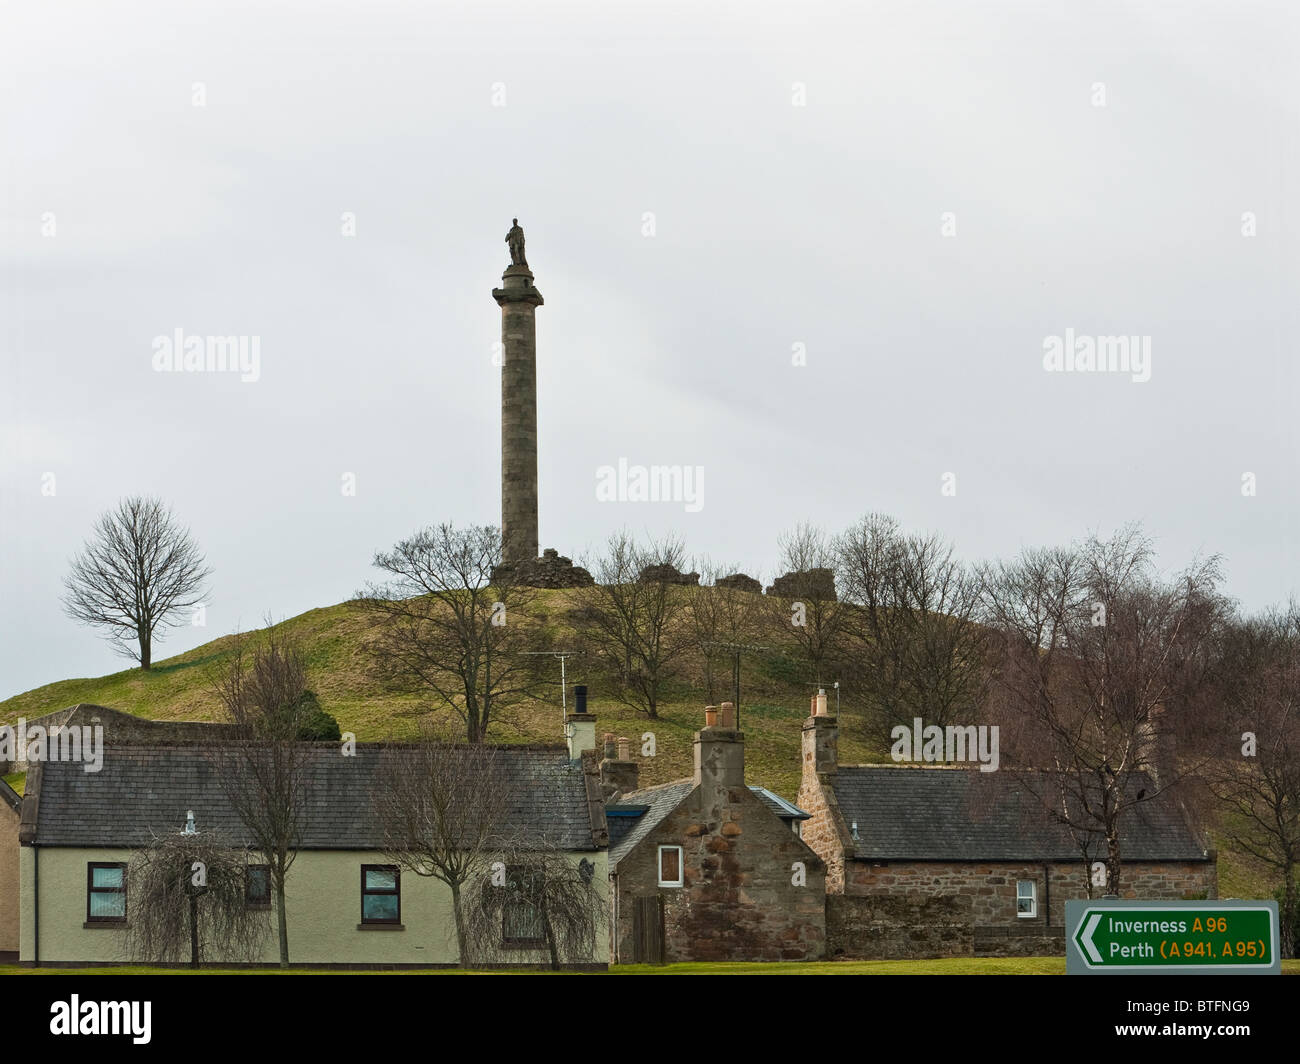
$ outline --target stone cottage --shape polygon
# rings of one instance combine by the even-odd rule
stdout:
[[[1064,952],[1064,902],[1087,897],[1088,864],[1076,839],[1044,812],[1037,798],[1007,775],[964,768],[837,764],[838,719],[827,712],[826,695],[819,694],[802,729],[802,778],[797,803],[812,816],[804,823],[803,838],[827,863],[827,956],[871,958],[960,955],[1029,955]],[[1126,897],[1160,899],[1217,898],[1216,856],[1168,793],[1132,808],[1122,836]],[[1105,854],[1099,840],[1093,840],[1091,854]]]
[[[800,826],[808,815],[768,791],[745,785],[744,735],[736,729],[732,704],[706,708],[706,726],[694,735],[694,777],[638,790],[636,764],[608,738],[600,772],[607,792],[606,816],[610,834],[612,961],[618,963],[697,961],[752,961],[815,960],[825,955],[825,868],[817,854],[800,838]]]

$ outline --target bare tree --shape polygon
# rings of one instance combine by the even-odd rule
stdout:
[[[802,523],[778,537],[779,567],[786,574],[776,579],[767,593],[769,627],[774,636],[788,645],[793,644],[807,663],[814,681],[821,684],[827,666],[843,647],[847,609],[837,596],[834,574],[836,559],[833,543],[820,528]]]
[[[115,509],[102,515],[80,553],[73,559],[65,584],[64,607],[68,615],[76,621],[102,628],[119,653],[139,662],[143,671],[151,668],[154,635],[180,623],[179,615],[204,601],[203,585],[211,574],[196,543],[158,498],[136,497],[125,498]]]
[[[127,953],[132,959],[147,963],[177,963],[188,953],[191,967],[200,967],[204,958],[219,957],[222,962],[254,962],[260,957],[269,928],[269,911],[249,906],[247,898],[248,866],[246,851],[218,833],[209,831],[177,832],[157,837],[130,857],[126,877],[130,887],[131,911],[127,934]]]
[[[844,599],[852,606],[845,613],[844,627],[851,639],[855,687],[865,692],[880,714],[883,735],[894,725],[918,717],[942,727],[963,718],[970,722],[981,714],[987,686],[986,633],[976,620],[980,599],[980,581],[955,557],[952,546],[935,535],[905,535],[891,517],[871,513],[836,540],[837,567]]]
[[[239,741],[215,747],[212,754],[228,801],[248,831],[252,846],[268,867],[276,909],[280,967],[289,967],[285,884],[302,836],[306,815],[306,794],[312,747],[298,739],[312,714],[313,700],[304,697],[307,689],[305,669],[300,649],[270,627],[249,653],[241,641],[215,685],[218,696],[230,720],[236,725]]]
[[[488,964],[518,957],[520,949],[544,951],[552,971],[591,960],[607,926],[608,900],[595,880],[596,863],[540,841],[496,853],[491,872],[474,880],[468,929],[478,957]]]
[[[466,913],[466,888],[477,877],[487,873],[495,854],[513,849],[509,819],[513,793],[500,748],[487,744],[459,744],[447,741],[426,723],[420,742],[390,745],[382,751],[378,786],[371,799],[384,836],[384,852],[389,860],[419,876],[442,881],[451,892],[459,959],[464,966],[475,960]]]
[[[705,560],[701,566],[703,577],[700,584],[686,586],[687,615],[694,650],[704,663],[707,698],[710,703],[715,701],[715,666],[720,661],[729,660],[734,652],[726,647],[752,643],[761,624],[763,604],[761,595],[732,586],[719,585],[718,580],[737,571],[734,567],[719,566]]]
[[[537,626],[525,627],[523,620],[536,592],[516,581],[512,572],[501,567],[501,530],[489,526],[458,529],[448,523],[421,532],[374,557],[374,565],[388,576],[385,582],[369,585],[352,600],[373,633],[369,648],[374,669],[386,682],[403,689],[418,686],[461,720],[469,743],[483,742],[500,713],[531,695],[537,682],[538,658],[523,656],[521,650],[544,650],[545,631]]]
[[[984,574],[983,617],[998,636],[992,703],[1003,733],[1004,760],[1019,782],[1057,822],[1078,833],[1106,840],[1107,894],[1119,894],[1121,882],[1121,829],[1132,807],[1169,791],[1179,779],[1178,767],[1161,757],[1162,734],[1173,734],[1198,714],[1184,699],[1206,670],[1225,607],[1215,588],[1219,580],[1217,559],[1195,565],[1168,582],[1156,573],[1151,545],[1133,526],[1104,541],[1093,535],[1079,548],[1025,551],[1017,561],[988,567]],[[1183,775],[1199,766],[1190,757],[1182,765]]]
[[[684,550],[680,540],[672,537],[639,545],[625,530],[609,537],[604,555],[588,565],[593,571],[596,583],[574,590],[574,619],[580,641],[613,681],[613,697],[654,720],[666,686],[680,676],[685,657],[692,644],[686,589],[669,578],[683,564]]]
[[[1236,622],[1224,642],[1224,659],[1231,664],[1218,688],[1223,714],[1216,757],[1205,765],[1199,774],[1220,804],[1222,833],[1235,849],[1275,872],[1281,879],[1280,915],[1282,956],[1296,956],[1295,931],[1300,913],[1300,888],[1297,884],[1297,868],[1300,864],[1300,608],[1293,602],[1288,609]]]

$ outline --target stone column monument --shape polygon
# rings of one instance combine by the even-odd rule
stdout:
[[[543,304],[543,296],[534,286],[534,276],[526,263],[523,231],[516,220],[506,237],[512,262],[502,275],[503,287],[491,291],[502,312],[502,515],[503,565],[514,567],[538,559],[538,494],[535,308]]]

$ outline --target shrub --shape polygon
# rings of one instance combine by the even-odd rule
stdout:
[[[299,700],[298,707],[303,712],[303,720],[298,733],[299,740],[316,741],[341,740],[341,732],[337,720],[320,706],[317,696],[312,691],[306,691]]]

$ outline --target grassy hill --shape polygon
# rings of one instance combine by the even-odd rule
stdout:
[[[362,741],[413,737],[433,705],[417,691],[392,693],[367,676],[364,627],[348,605],[314,609],[275,626],[278,631],[298,642],[304,654],[311,685],[325,710]],[[0,722],[33,717],[83,702],[104,705],[147,718],[163,720],[221,720],[223,714],[212,683],[228,662],[237,637],[226,636],[156,664],[148,674],[134,668],[103,677],[58,681],[0,702]],[[793,801],[797,796],[800,771],[800,729],[812,690],[789,660],[766,661],[743,659],[741,725],[746,737],[747,778]],[[691,736],[702,726],[706,693],[702,674],[697,666],[660,708],[660,719],[651,720],[614,701],[587,672],[582,657],[568,663],[568,683],[590,683],[589,709],[599,718],[597,728],[639,741],[645,732],[655,733],[657,756],[642,762],[640,782],[648,786],[688,776],[692,770]],[[493,728],[492,739],[501,742],[563,742],[558,662],[550,695],[515,708]],[[1220,897],[1271,898],[1273,875],[1220,844]],[[864,741],[865,723],[859,711],[846,704],[841,712],[840,759],[846,764],[888,760],[887,751]],[[571,606],[571,591],[541,590],[531,611],[538,621],[554,626],[560,641],[573,632],[566,618]],[[20,792],[22,777],[5,777]]]
[[[433,705],[417,691],[392,693],[367,676],[363,624],[346,604],[308,611],[275,626],[277,631],[297,641],[304,653],[311,685],[324,709],[338,719],[341,728],[366,741],[415,736],[420,716],[428,714]],[[148,674],[136,668],[98,678],[64,680],[0,701],[0,721],[34,717],[82,702],[104,705],[147,718],[163,720],[221,720],[223,715],[212,682],[229,660],[236,637],[226,636],[155,664]],[[798,790],[801,722],[807,717],[812,687],[790,677],[788,668],[746,661],[742,675],[742,718],[749,780],[792,800]],[[598,718],[598,732],[609,731],[638,740],[647,730],[655,734],[657,755],[642,764],[642,783],[655,784],[688,776],[692,770],[691,735],[703,725],[703,708],[707,701],[702,674],[695,669],[660,708],[660,719],[651,720],[612,700],[587,673],[583,658],[570,658],[567,669],[568,684],[590,683],[589,708]],[[555,662],[555,684],[546,698],[512,708],[509,717],[495,725],[491,737],[500,742],[563,742],[559,665]],[[541,613],[562,639],[572,631],[567,622],[571,591],[542,589],[531,612]],[[860,718],[846,707],[840,750],[844,762],[884,760],[884,753],[855,738]]]

